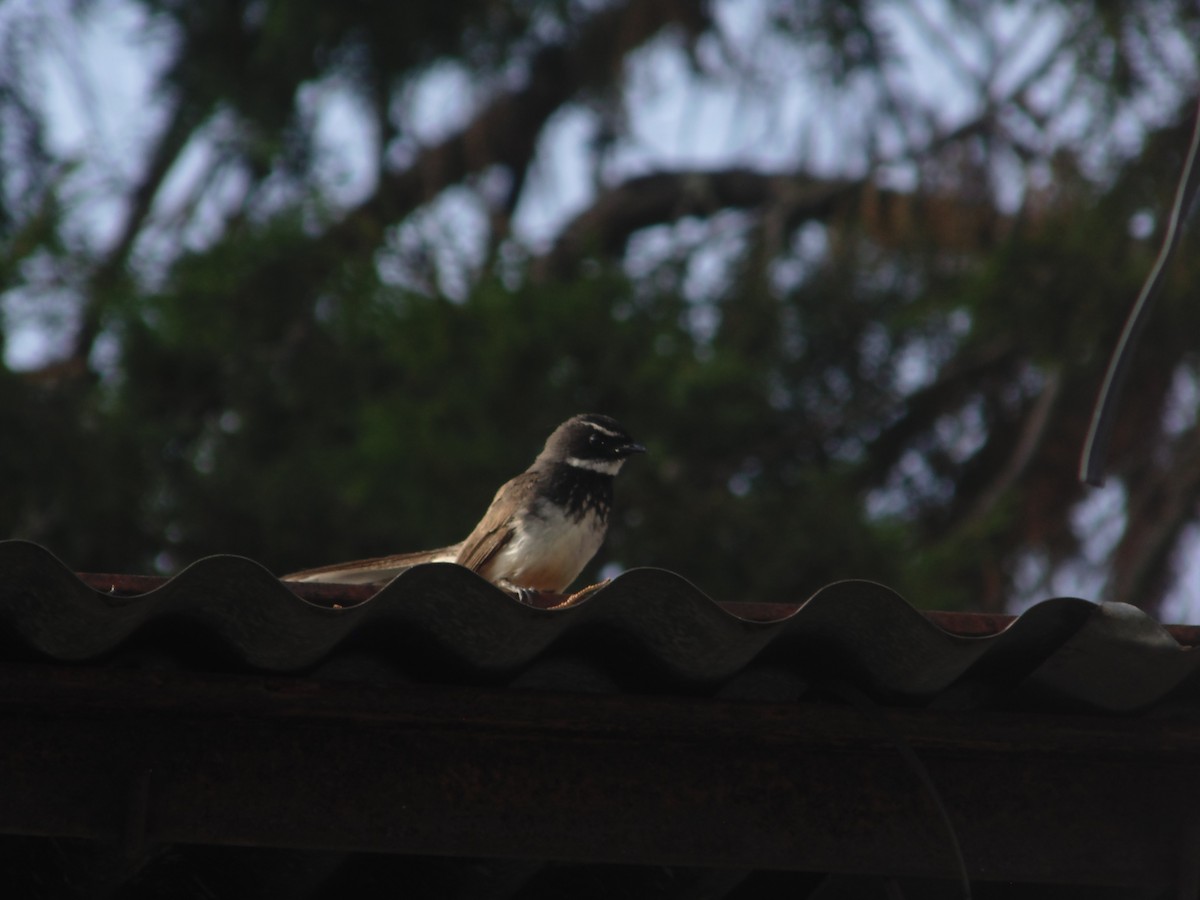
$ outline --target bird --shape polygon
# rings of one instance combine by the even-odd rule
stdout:
[[[530,467],[501,486],[482,518],[464,541],[443,548],[386,556],[310,569],[283,576],[284,581],[363,584],[382,583],[417,564],[448,561],[468,568],[522,600],[540,592],[563,594],[599,549],[606,534],[616,475],[630,456],[646,452],[614,418],[596,413],[572,416],[553,431]]]

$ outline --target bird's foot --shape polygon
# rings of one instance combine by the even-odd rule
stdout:
[[[561,595],[553,592],[542,591],[536,588],[526,587],[517,585],[505,579],[497,582],[497,586],[512,596],[522,604],[539,608],[545,608],[557,604],[561,599]]]
[[[606,580],[587,586],[572,594],[566,595],[551,591],[547,591],[516,585],[506,580],[497,583],[496,585],[523,604],[542,609],[559,609],[568,608],[578,604],[609,584],[611,579]]]

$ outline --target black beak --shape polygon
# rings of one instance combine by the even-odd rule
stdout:
[[[635,454],[647,452],[646,448],[642,445],[635,443],[629,443],[618,448],[619,455],[622,457],[626,457]]]

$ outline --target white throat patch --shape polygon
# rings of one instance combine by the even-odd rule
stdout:
[[[625,460],[587,460],[575,457],[567,457],[565,461],[567,465],[612,476],[617,475]]]

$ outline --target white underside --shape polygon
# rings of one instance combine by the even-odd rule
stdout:
[[[562,593],[573,582],[599,549],[604,537],[604,530],[594,516],[589,515],[578,521],[564,515],[550,505],[542,505],[538,515],[527,515],[519,524],[513,537],[491,562],[485,577],[494,582],[505,581],[514,586]]]

